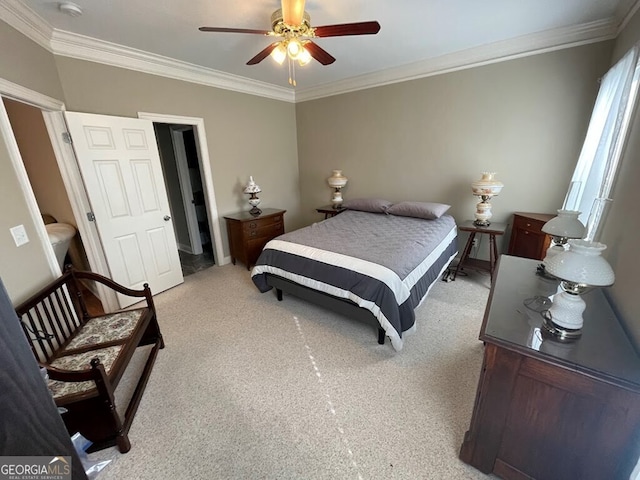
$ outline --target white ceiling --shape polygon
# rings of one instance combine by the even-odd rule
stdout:
[[[204,33],[197,30],[199,26],[270,29],[270,15],[281,5],[278,0],[233,1],[229,0],[73,0],[83,11],[83,15],[75,18],[61,13],[56,0],[3,0],[0,17],[55,53],[136,68],[136,62],[147,64],[147,71],[166,69],[169,76],[180,77],[179,69],[197,81],[209,75],[224,88],[261,91],[267,96],[298,100],[302,94],[309,98],[407,79],[524,54],[615,37],[620,27],[639,6],[637,0],[308,0],[305,9],[310,14],[312,26],[375,20],[381,24],[381,31],[375,35],[315,39],[317,43],[338,59],[332,65],[323,66],[316,62],[296,69],[298,85],[295,91],[288,86],[286,61],[281,67],[269,58],[254,66],[247,66],[245,62],[273,41],[270,37],[235,33]]]

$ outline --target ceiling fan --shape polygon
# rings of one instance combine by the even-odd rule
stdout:
[[[332,64],[336,59],[312,40],[314,38],[376,34],[380,29],[380,24],[376,21],[359,22],[312,27],[309,14],[304,9],[306,0],[281,0],[281,9],[276,10],[271,17],[272,30],[266,30],[219,27],[200,27],[199,31],[210,32],[258,34],[276,37],[281,37],[281,39],[269,45],[248,61],[246,65],[256,65],[270,55],[277,63],[282,64],[286,58],[289,62],[289,83],[296,86],[295,78],[294,61],[303,67],[313,58],[323,65]]]

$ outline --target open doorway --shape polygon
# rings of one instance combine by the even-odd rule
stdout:
[[[153,123],[157,141],[172,215],[183,275],[185,276],[210,267],[215,264],[212,238],[201,170],[202,161],[198,152],[197,135],[192,125],[160,123]]]

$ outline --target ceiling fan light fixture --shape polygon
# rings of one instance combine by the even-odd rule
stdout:
[[[270,55],[274,60],[276,62],[281,66],[287,56],[287,50],[285,46],[284,47],[283,42],[280,42],[277,46],[277,47],[273,49]]]
[[[291,38],[287,43],[287,52],[289,56],[292,60],[297,60],[303,50],[304,50],[300,41],[296,38]]]
[[[306,48],[303,47],[302,50],[297,59],[300,66],[304,66],[308,64],[311,61],[312,57],[311,55]]]

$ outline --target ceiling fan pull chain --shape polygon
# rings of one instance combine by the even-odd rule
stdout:
[[[295,69],[295,64],[293,60],[289,57],[288,65],[289,67],[289,84],[293,86],[294,87],[296,86]]]

